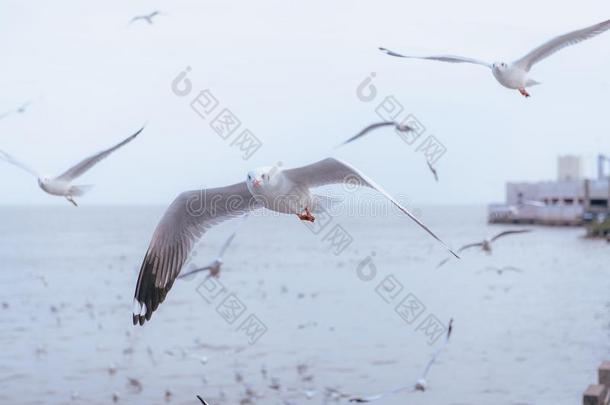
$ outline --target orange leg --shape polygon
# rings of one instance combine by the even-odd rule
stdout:
[[[315,218],[311,213],[307,207],[305,207],[305,209],[299,214],[297,214],[298,218],[301,220],[312,222],[316,221],[315,220]]]
[[[524,89],[526,88],[520,88],[518,89],[521,94],[525,97],[530,97],[530,94]]]

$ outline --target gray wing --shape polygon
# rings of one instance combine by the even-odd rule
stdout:
[[[527,233],[532,231],[528,229],[521,229],[519,230],[514,230],[504,231],[494,236],[491,240],[491,242],[492,242],[504,236],[505,236],[513,234]]]
[[[426,379],[428,373],[432,365],[436,360],[441,352],[442,352],[449,342],[450,337],[452,332],[453,324],[453,319],[451,319],[448,325],[447,332],[445,336],[445,339],[434,354],[433,355],[431,359],[426,366],[422,375],[421,379]]]
[[[556,37],[536,48],[513,63],[526,71],[529,71],[534,64],[552,55],[562,49],[569,46],[574,45],[586,40],[594,37],[610,29],[610,20],[608,20],[583,29],[573,31],[569,33]]]
[[[369,125],[353,136],[339,145],[337,146],[342,146],[355,140],[378,128],[389,126],[393,126],[399,131],[403,132],[407,132],[412,131],[412,128],[394,121],[383,121],[385,122],[380,122]]]
[[[388,199],[394,205],[414,221],[435,239],[451,252],[454,256],[459,258],[438,236],[382,188],[356,169],[346,163],[334,158],[328,158],[318,162],[298,168],[285,170],[282,171],[288,178],[296,184],[310,188],[318,187],[324,185],[346,183],[351,184],[356,183],[373,189],[380,193]]]
[[[18,160],[12,156],[7,153],[0,150],[0,160],[4,160],[6,162],[14,165],[24,170],[38,178],[41,176],[33,169],[24,163]]]
[[[426,161],[428,166],[430,171],[431,171],[434,177],[436,182],[438,182],[438,176],[437,171],[427,159]]]
[[[458,252],[461,252],[467,249],[475,247],[479,247],[483,246],[483,243],[472,243],[463,246],[459,248]]]
[[[463,57],[455,55],[442,55],[420,56],[403,55],[382,47],[378,49],[391,56],[404,58],[417,59],[431,60],[452,63],[467,63],[481,65],[490,68],[492,67],[491,64],[483,61],[471,58]]]
[[[96,154],[82,161],[65,172],[55,179],[69,182],[80,176],[90,169],[95,165],[115,151],[133,140],[143,131],[144,127],[143,127],[132,135],[118,144],[110,148]]]
[[[209,228],[225,220],[236,217],[259,207],[259,205],[249,191],[244,181],[230,186],[211,189],[188,191],[179,195],[168,208],[155,230],[141,267],[134,295],[134,306],[133,323],[142,325],[146,320],[150,320],[152,314],[164,299],[187,259],[194,245]]]

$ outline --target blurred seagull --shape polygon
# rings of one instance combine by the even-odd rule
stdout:
[[[25,113],[27,109],[31,103],[29,102],[30,101],[26,102],[14,110],[7,111],[7,112],[0,114],[0,119],[4,118],[5,117],[14,113],[21,114]]]
[[[385,48],[378,48],[382,51],[392,56],[406,58],[425,59],[453,63],[468,63],[481,65],[490,68],[495,78],[501,85],[510,89],[517,89],[523,96],[528,97],[530,96],[526,89],[528,87],[540,84],[540,83],[529,78],[529,73],[533,65],[552,55],[562,49],[594,37],[610,29],[610,19],[606,21],[556,37],[536,48],[521,58],[511,63],[501,62],[490,63],[475,59],[460,56],[450,55],[416,56],[405,55],[394,52]]]
[[[207,403],[201,396],[197,395],[195,396],[200,400],[201,404],[205,405],[209,405]]]
[[[426,160],[429,170],[430,170],[434,177],[436,182],[438,182],[438,176],[437,171],[428,160]]]
[[[48,194],[64,197],[75,206],[78,206],[73,197],[81,196],[93,186],[87,185],[71,185],[71,182],[85,173],[102,160],[118,149],[135,139],[144,128],[143,126],[137,132],[118,144],[85,159],[62,174],[56,177],[52,178],[46,175],[41,175],[25,164],[4,152],[0,150],[0,159],[19,167],[33,175],[37,178],[39,187]]]
[[[457,253],[460,253],[465,250],[475,247],[480,247],[482,251],[486,252],[488,254],[492,254],[492,243],[501,237],[513,234],[518,234],[532,232],[528,229],[520,229],[518,230],[510,230],[501,232],[496,235],[490,239],[486,239],[480,242],[473,243],[465,245],[458,249]],[[442,261],[437,265],[437,269],[440,267],[452,258],[450,257]]]
[[[154,24],[153,23],[153,19],[157,16],[163,14],[158,10],[156,10],[148,14],[135,16],[132,18],[129,24],[142,20],[147,22],[150,25]]]
[[[223,257],[227,249],[232,242],[236,235],[241,225],[246,219],[248,216],[247,212],[242,218],[242,220],[233,232],[225,242],[222,247],[217,258],[212,262],[206,266],[201,268],[196,268],[185,273],[179,276],[178,278],[184,278],[190,275],[194,274],[198,272],[209,270],[209,275],[217,278],[223,263]]]
[[[384,121],[382,122],[374,123],[366,127],[359,132],[355,135],[350,138],[337,146],[340,147],[352,142],[357,139],[376,129],[389,126],[393,126],[397,131],[402,132],[409,132],[413,130],[412,128],[406,125],[393,121]]]
[[[325,198],[312,193],[310,189],[326,185],[348,183],[362,185],[376,190],[456,256],[439,237],[384,190],[361,172],[342,161],[332,158],[328,158],[306,166],[286,170],[276,167],[264,167],[249,172],[245,181],[228,186],[211,189],[187,191],[179,195],[169,207],[155,230],[141,267],[134,294],[133,323],[143,325],[163,301],[178,276],[194,245],[209,228],[225,220],[237,217],[255,209],[264,208],[280,213],[296,215],[300,220],[312,222],[316,219],[312,214],[318,212],[324,206]]]
[[[395,394],[402,391],[410,390],[410,392],[420,391],[423,392],[427,389],[427,383],[426,379],[431,367],[435,362],[439,355],[445,348],[449,342],[452,330],[453,319],[450,319],[444,341],[433,355],[431,359],[426,366],[422,375],[414,384],[400,387],[381,393],[365,397],[356,397],[350,398],[349,402],[363,403],[376,401],[388,395]]]
[[[520,269],[512,266],[506,266],[501,268],[489,266],[484,269],[479,271],[478,273],[488,272],[492,271],[498,273],[496,274],[501,275],[505,272],[509,272],[511,271],[514,272],[520,273],[524,272]]]

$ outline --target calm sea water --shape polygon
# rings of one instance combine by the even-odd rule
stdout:
[[[583,390],[596,379],[596,368],[601,361],[610,358],[610,247],[606,242],[582,239],[582,228],[534,228],[534,233],[500,239],[492,256],[473,251],[437,270],[435,265],[446,256],[446,252],[409,220],[395,215],[371,217],[339,216],[313,232],[295,218],[284,216],[250,217],[227,253],[219,281],[226,289],[213,298],[198,293],[205,276],[177,281],[163,304],[144,328],[131,325],[132,298],[139,267],[153,230],[165,207],[65,207],[49,208],[0,208],[0,347],[0,404],[84,403],[89,404],[119,403],[158,403],[197,404],[196,393],[212,404],[238,404],[248,388],[261,396],[253,403],[272,404],[323,403],[323,389],[328,386],[353,395],[370,394],[416,381],[441,339],[431,344],[421,325],[426,319],[455,320],[452,339],[428,375],[428,392],[400,394],[378,403],[395,404],[579,404]],[[455,248],[510,227],[486,224],[484,207],[439,207],[420,210],[421,217]],[[234,220],[209,231],[193,258],[200,266],[210,261],[235,225]],[[407,295],[421,304],[418,318],[403,320],[395,310]],[[255,343],[239,326],[253,314],[267,329]],[[353,240],[341,253],[329,236],[337,225]],[[481,271],[490,266],[515,266],[523,271],[501,274]],[[228,317],[224,299],[230,296],[239,308]],[[318,391],[312,399],[305,398],[302,389]],[[280,383],[280,391],[268,388],[272,379]]]

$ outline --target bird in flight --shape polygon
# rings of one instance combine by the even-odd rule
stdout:
[[[205,405],[209,405],[207,403],[201,396],[197,395],[195,396],[200,400],[201,404]]]
[[[35,176],[41,189],[51,195],[64,197],[75,206],[78,206],[74,198],[84,195],[91,187],[90,185],[71,185],[72,181],[81,176],[102,160],[118,149],[135,139],[144,128],[144,126],[135,133],[115,146],[100,152],[83,160],[60,175],[56,177],[51,177],[47,175],[42,175],[25,164],[16,159],[10,155],[0,150],[0,160],[3,160],[20,168]]]
[[[150,25],[154,24],[153,23],[153,19],[158,16],[162,14],[160,10],[156,10],[148,14],[140,15],[135,16],[131,19],[129,24],[131,24],[137,21],[145,21]]]
[[[334,158],[327,158],[318,162],[298,168],[284,169],[277,167],[264,167],[247,172],[246,180],[229,186],[210,189],[187,191],[179,195],[169,207],[155,230],[141,266],[135,290],[133,317],[133,323],[143,325],[163,301],[178,276],[194,245],[208,229],[222,221],[240,216],[250,211],[261,208],[285,214],[296,215],[300,220],[312,222],[316,220],[313,214],[324,210],[325,197],[312,193],[312,188],[333,184],[358,184],[376,190],[458,258],[440,238],[389,194],[361,172],[346,163]]]
[[[410,390],[410,392],[414,392],[419,391],[424,392],[427,388],[427,383],[426,379],[431,367],[437,359],[440,353],[444,350],[448,343],[453,329],[453,319],[450,319],[444,341],[435,352],[425,368],[421,377],[417,379],[414,384],[403,386],[381,393],[364,397],[354,397],[350,398],[349,402],[361,403],[374,402],[387,396],[395,394],[399,392]]]
[[[14,113],[18,114],[22,114],[26,112],[28,108],[31,103],[28,101],[23,104],[17,108],[13,110],[7,111],[1,114],[0,115],[0,119],[4,118],[5,117]]]
[[[185,273],[179,276],[178,278],[184,278],[193,274],[203,271],[209,271],[209,275],[214,277],[218,277],[220,271],[223,264],[223,257],[227,249],[230,245],[234,239],[241,225],[248,217],[248,212],[242,218],[242,220],[233,232],[225,242],[222,247],[216,259],[209,264],[205,266],[200,268],[196,268]]]
[[[489,272],[493,271],[499,275],[501,275],[505,272],[511,272],[522,273],[522,270],[518,268],[512,266],[498,267],[492,267],[490,266],[478,272],[479,274],[485,272]]]
[[[396,131],[401,132],[409,132],[413,129],[407,125],[403,124],[393,121],[383,121],[381,122],[374,123],[366,127],[359,132],[355,135],[350,138],[337,146],[339,147],[348,144],[365,135],[370,132],[375,130],[379,128],[391,126],[394,127]]]
[[[451,63],[467,63],[481,65],[491,69],[493,75],[498,82],[506,88],[518,90],[523,96],[527,97],[531,96],[525,88],[540,84],[540,83],[530,78],[529,74],[533,65],[543,60],[564,48],[581,42],[601,34],[610,29],[610,19],[606,21],[556,37],[539,46],[520,58],[510,63],[501,61],[492,63],[466,57],[451,55],[414,56],[401,54],[385,48],[378,48],[382,51],[391,56],[407,58],[432,60]]]
[[[488,254],[492,254],[492,243],[501,238],[508,235],[518,234],[532,232],[528,229],[519,229],[517,230],[510,230],[501,232],[491,238],[484,239],[483,241],[469,244],[463,246],[458,249],[457,253],[461,253],[463,251],[471,248],[480,247],[482,251]],[[451,258],[449,257],[442,261],[437,265],[437,269],[438,268],[445,264]]]

